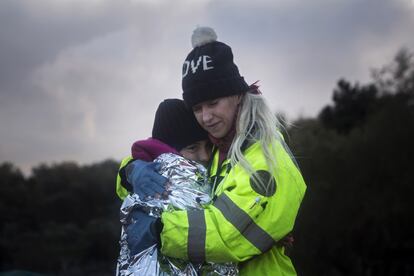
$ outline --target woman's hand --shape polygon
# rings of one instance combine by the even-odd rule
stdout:
[[[153,162],[147,162],[140,160],[136,160],[127,166],[126,171],[127,181],[132,185],[134,193],[138,194],[141,199],[144,200],[148,197],[158,197],[166,193],[165,186],[167,179],[159,174],[157,170],[160,164]]]
[[[283,246],[288,249],[289,249],[293,247],[294,239],[293,235],[294,234],[290,233],[288,234],[276,243],[279,244],[277,245]]]

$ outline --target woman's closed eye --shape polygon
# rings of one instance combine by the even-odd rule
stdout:
[[[208,106],[214,106],[218,103],[218,99],[214,99],[216,100],[212,100],[208,102]]]

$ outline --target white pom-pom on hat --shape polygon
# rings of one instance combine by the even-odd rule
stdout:
[[[191,41],[193,48],[207,44],[217,40],[217,35],[214,30],[210,27],[197,27],[193,32],[191,39]]]

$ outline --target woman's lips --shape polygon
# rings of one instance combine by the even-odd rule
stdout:
[[[211,124],[205,126],[209,129],[213,129],[221,122],[218,122]]]

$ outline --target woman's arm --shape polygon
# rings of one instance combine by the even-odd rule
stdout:
[[[273,195],[263,193],[256,187],[253,179],[242,169],[236,165],[221,183],[217,189],[217,197],[212,204],[200,211],[184,211],[166,212],[161,216],[164,227],[161,235],[162,253],[168,256],[199,262],[205,261],[220,262],[241,262],[263,253],[270,249],[279,240],[292,230],[297,213],[306,188],[301,174],[281,145],[276,151],[278,164],[277,170],[274,174],[274,191]],[[245,156],[256,171],[267,171],[267,166],[259,146],[256,144],[246,151]],[[262,173],[263,178],[271,174]]]

